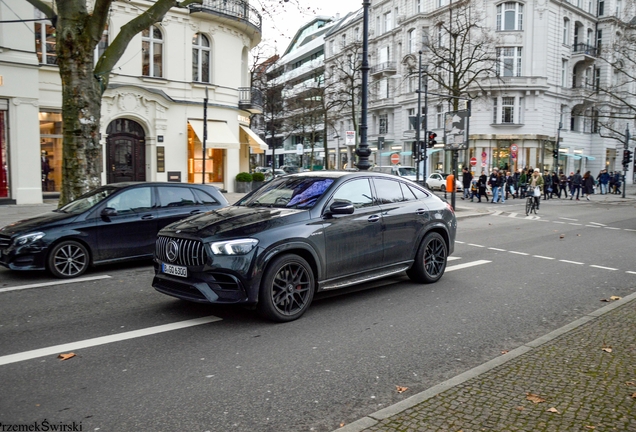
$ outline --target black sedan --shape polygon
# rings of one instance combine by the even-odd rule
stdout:
[[[154,288],[160,292],[194,302],[256,305],[257,310],[266,318],[281,322],[297,319],[308,309],[315,292],[340,288],[404,272],[415,282],[432,284],[441,278],[445,270],[448,256],[453,252],[457,222],[452,208],[429,191],[412,182],[391,175],[369,172],[320,171],[291,174],[275,179],[245,197],[236,204],[172,224],[160,231],[156,244]]]
[[[0,229],[0,265],[15,270],[48,270],[54,275],[61,278],[72,278],[83,274],[90,266],[124,260],[152,258],[158,231],[169,224],[192,215],[227,206],[228,202],[219,190],[214,186],[158,182],[154,183],[118,183],[103,186],[89,192],[57,210],[38,216],[13,223]]]

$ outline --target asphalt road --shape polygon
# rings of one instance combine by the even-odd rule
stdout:
[[[633,256],[636,233],[636,215],[633,201],[609,204],[563,201],[543,203],[537,219],[522,214],[523,201],[489,206],[498,214],[460,220],[456,249],[446,275],[435,285],[419,286],[402,277],[388,279],[335,295],[319,296],[303,318],[288,324],[270,324],[244,309],[194,305],[159,294],[151,288],[152,270],[147,263],[99,268],[86,274],[85,278],[104,278],[63,284],[43,273],[23,274],[0,269],[0,424],[27,424],[45,419],[54,424],[81,423],[83,430],[118,431],[330,431],[430,387],[564,325],[604,305],[602,299],[636,292],[636,261]],[[57,355],[74,351],[76,356],[62,362]],[[395,386],[409,387],[401,394]]]

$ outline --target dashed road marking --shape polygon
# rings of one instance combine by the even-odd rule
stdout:
[[[450,256],[449,258],[448,256],[448,261],[452,261],[461,259],[461,257],[454,256]]]
[[[631,274],[635,274],[636,276],[636,271],[626,271],[626,273]]]
[[[543,256],[536,255],[532,255],[533,257],[547,260],[554,260],[555,258]]]
[[[495,251],[506,252],[506,250],[504,249],[490,247],[487,249]]]
[[[513,251],[508,251],[511,253],[521,255],[527,256],[529,255],[528,253]]]
[[[565,222],[561,221],[552,221],[553,223],[560,224],[565,224]]]
[[[594,225],[585,225],[586,227],[595,228],[601,228],[600,226]]]
[[[636,232],[636,229],[629,229],[628,228],[624,229],[625,231]]]
[[[482,248],[486,246],[480,245],[469,243],[468,245],[470,246]]]
[[[559,217],[559,219],[561,219],[571,221],[578,221],[578,219],[569,218],[563,217]]]
[[[570,222],[569,225],[578,226],[582,226],[582,224],[580,223],[574,223]]]
[[[24,285],[6,287],[4,288],[0,288],[0,293],[12,291],[29,289],[50,286],[54,286],[58,285],[76,283],[80,282],[84,282],[112,278],[108,275],[102,275],[98,276],[79,278],[67,280],[59,280],[51,282],[40,283]]]
[[[577,262],[568,260],[558,260],[561,262],[573,264],[579,265],[583,265],[585,264],[581,262]]]
[[[606,226],[603,228],[613,230],[619,230],[622,228],[614,227],[610,227]]]
[[[615,271],[619,269],[613,268],[602,266],[594,265],[590,265],[590,267],[592,267],[602,269],[613,271]]]
[[[607,226],[607,225],[600,223],[592,222],[588,222],[591,224],[601,226]]]

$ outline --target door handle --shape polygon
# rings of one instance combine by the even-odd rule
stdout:
[[[427,210],[425,209],[417,209],[416,212],[417,215],[425,215],[427,212]]]
[[[155,217],[151,214],[146,214],[141,217],[142,220],[153,220],[154,218]]]
[[[380,220],[380,216],[378,215],[373,215],[368,217],[368,222],[376,222]]]
[[[202,210],[198,209],[192,211],[191,210],[190,215],[198,214],[202,212]]]

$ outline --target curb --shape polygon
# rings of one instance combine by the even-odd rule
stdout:
[[[451,388],[478,376],[488,371],[535,349],[546,343],[559,337],[603,315],[636,299],[636,292],[625,297],[588,314],[564,326],[519,347],[501,356],[496,358],[410,397],[337,429],[331,432],[360,432],[373,426],[381,421],[398,414],[419,404]]]

